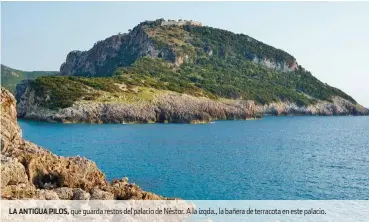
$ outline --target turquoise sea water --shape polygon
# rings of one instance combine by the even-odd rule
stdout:
[[[169,124],[125,125],[53,124],[31,121],[19,120],[25,138],[49,149],[58,155],[69,156],[81,155],[94,160],[107,176],[108,180],[128,176],[131,182],[135,182],[144,189],[158,194],[189,199],[357,199],[369,199],[369,117],[265,117],[261,120],[247,121],[219,121],[203,125]]]

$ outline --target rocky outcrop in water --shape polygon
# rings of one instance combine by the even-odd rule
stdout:
[[[166,199],[164,197],[144,191],[138,185],[128,183],[128,179],[115,180],[111,183],[107,181],[104,175],[94,162],[83,157],[64,157],[58,156],[39,146],[28,141],[22,139],[21,131],[17,122],[16,104],[14,96],[2,87],[1,92],[1,199],[64,199],[69,200],[106,199]]]
[[[277,102],[264,105],[257,105],[255,110],[259,113],[263,113],[263,115],[319,115],[324,116],[339,115],[343,116],[348,115],[369,115],[369,110],[362,106],[361,105],[352,103],[352,102],[337,96],[332,98],[332,102],[326,101],[321,100],[314,104],[311,104],[307,106],[299,106],[295,103],[291,102]]]

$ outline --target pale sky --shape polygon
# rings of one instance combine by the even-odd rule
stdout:
[[[1,2],[1,63],[16,69],[32,71],[37,70],[58,70],[69,52],[73,50],[88,50],[98,41],[120,32],[124,33],[139,23],[145,20],[154,20],[159,18],[196,20],[201,22],[205,25],[228,30],[238,33],[244,33],[265,43],[284,50],[293,55],[301,65],[322,81],[343,90],[364,106],[369,107],[369,2]]]

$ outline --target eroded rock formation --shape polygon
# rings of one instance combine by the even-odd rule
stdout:
[[[155,58],[159,57],[173,63],[177,60],[174,51],[168,48],[160,49],[156,48],[154,43],[140,25],[138,25],[126,34],[120,34],[114,35],[102,41],[97,42],[89,51],[73,51],[68,54],[65,62],[60,66],[60,74],[65,75],[100,76],[109,76],[119,67],[131,65],[137,58],[146,56],[155,57]]]
[[[107,181],[104,175],[94,162],[83,157],[65,157],[57,156],[49,151],[28,141],[22,139],[21,131],[17,122],[16,104],[15,99],[11,93],[3,88],[1,90],[1,198],[6,199],[72,199],[76,200],[97,199],[166,199],[164,197],[144,191],[138,185],[128,183],[128,179],[115,180],[111,183]]]
[[[51,122],[74,123],[152,123],[156,122],[161,123],[167,122],[178,123],[205,123],[214,120],[223,120],[246,119],[255,118],[255,105],[254,101],[244,100],[228,100],[218,101],[203,97],[199,97],[168,91],[155,95],[152,101],[144,101],[131,103],[121,102],[108,102],[82,101],[78,101],[71,107],[55,110],[48,109],[39,105],[47,96],[38,97],[33,89],[29,85],[29,81],[25,81],[17,86],[17,100],[19,101],[17,106],[18,116],[23,118],[34,119]]]
[[[359,104],[355,104],[352,102],[337,96],[333,97],[331,102],[321,100],[313,104],[306,106],[299,106],[295,103],[291,102],[274,102],[269,104],[261,105],[256,105],[256,111],[259,113],[263,113],[263,115],[318,115],[322,116],[341,115],[369,115],[369,110]]]

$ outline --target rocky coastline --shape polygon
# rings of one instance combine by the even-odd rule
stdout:
[[[16,102],[14,96],[3,87],[1,90],[1,199],[14,199],[67,200],[139,200],[160,200],[171,199],[159,195],[144,191],[136,184],[129,183],[127,178],[117,179],[111,182],[107,181],[103,172],[98,168],[94,162],[83,157],[66,157],[58,156],[43,148],[22,138],[21,130],[17,122]]]
[[[329,101],[320,100],[316,103],[305,106],[300,106],[295,103],[291,102],[274,102],[269,104],[261,105],[256,105],[256,113],[260,113],[265,116],[320,116],[354,116],[369,115],[369,110],[359,104],[355,103],[340,97],[336,96],[333,97],[331,102]]]
[[[102,102],[82,100],[76,102],[70,107],[58,109],[49,109],[41,105],[42,101],[47,101],[49,97],[48,95],[37,96],[36,92],[30,85],[31,80],[27,80],[18,84],[16,94],[17,102],[17,112],[19,118],[30,119],[49,122],[60,123],[166,123],[188,123],[193,124],[202,123],[206,123],[217,120],[240,120],[257,119],[264,115],[293,115],[297,116],[306,115],[319,115],[323,116],[340,115],[346,116],[351,115],[369,115],[369,110],[360,105],[337,96],[333,97],[331,102],[327,101],[319,100],[315,103],[307,106],[300,106],[292,102],[277,102],[261,105],[251,100],[234,100],[230,99],[214,100],[203,97],[197,97],[185,94],[169,91],[155,95],[152,100],[128,103],[122,102]]]
[[[81,100],[74,103],[73,106],[56,110],[46,108],[40,105],[41,101],[47,100],[48,95],[37,96],[34,89],[30,85],[30,81],[25,81],[18,85],[16,96],[18,102],[17,107],[18,118],[32,119],[50,122],[69,123],[188,123],[192,124],[205,123],[216,120],[243,120],[259,118],[255,111],[256,107],[254,101],[246,100],[226,100],[218,101],[203,97],[197,97],[185,94],[169,91],[155,95],[151,101],[139,101],[130,103],[118,102],[101,102]]]

